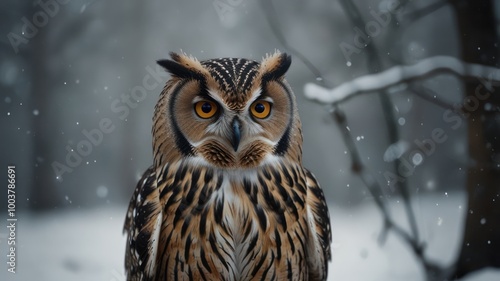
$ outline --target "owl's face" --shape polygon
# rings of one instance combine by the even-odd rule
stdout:
[[[155,111],[153,130],[155,164],[160,165],[188,158],[201,163],[227,169],[244,169],[253,168],[280,157],[286,157],[293,161],[300,162],[302,137],[293,93],[283,77],[292,62],[288,55],[279,53],[267,57],[260,63],[251,60],[230,58],[199,61],[191,57],[171,53],[172,60],[162,60],[157,62],[171,73],[172,77],[168,82],[161,95]]]

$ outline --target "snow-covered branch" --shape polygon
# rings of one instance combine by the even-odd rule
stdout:
[[[347,100],[358,94],[369,92],[374,92],[392,87],[401,84],[426,78],[437,73],[447,73],[456,75],[465,78],[473,78],[481,80],[484,83],[489,83],[488,89],[492,82],[500,83],[500,70],[493,67],[478,64],[466,63],[453,57],[445,56],[436,56],[424,59],[414,65],[404,66],[394,66],[380,73],[362,76],[331,89],[325,88],[312,83],[307,83],[304,88],[305,96],[310,99],[326,104],[339,103]]]

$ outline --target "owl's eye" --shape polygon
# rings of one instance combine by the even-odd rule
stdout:
[[[212,117],[216,114],[218,107],[216,103],[211,101],[205,100],[197,102],[196,101],[194,108],[196,113],[200,118],[207,119]]]
[[[270,102],[263,100],[257,100],[251,105],[250,110],[252,115],[257,118],[262,119],[266,118],[270,115],[271,109],[272,104]]]

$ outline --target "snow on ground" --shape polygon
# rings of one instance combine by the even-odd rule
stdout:
[[[18,217],[17,242],[17,274],[8,273],[4,262],[0,274],[0,280],[22,280],[57,281],[61,280],[84,281],[125,281],[123,263],[125,237],[121,234],[126,206],[118,206],[84,210],[74,210],[40,215],[22,214]],[[355,209],[343,209],[330,205],[334,237],[333,246],[333,259],[330,265],[329,280],[356,281],[418,281],[423,280],[423,276],[418,264],[408,249],[397,236],[389,235],[385,244],[381,246],[377,241],[381,228],[381,218],[378,211],[370,201]],[[465,197],[461,194],[449,195],[444,196],[421,197],[413,204],[417,214],[422,237],[428,242],[428,255],[443,264],[448,264],[456,254],[459,245]],[[500,281],[500,270],[485,270],[468,277],[465,281]],[[400,221],[404,221],[403,205],[395,200],[390,208]],[[5,230],[0,230],[0,250],[5,261],[7,249],[5,238]]]

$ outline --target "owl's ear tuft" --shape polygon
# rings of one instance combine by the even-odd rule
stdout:
[[[178,55],[180,54],[174,52],[170,52],[169,54],[172,59],[173,60],[177,62],[181,62],[181,55]]]
[[[288,70],[291,64],[291,56],[285,53],[275,53],[274,55],[266,57],[261,64],[263,76],[262,77],[264,83],[271,80],[277,80],[282,78]]]
[[[189,79],[199,79],[203,77],[200,72],[195,69],[199,64],[199,62],[195,60],[184,55],[180,55],[171,51],[170,55],[173,60],[164,59],[156,61],[162,67],[173,76],[180,78]]]
[[[157,63],[173,76],[181,78],[192,78],[194,73],[193,71],[175,61],[171,60],[163,59],[162,60],[158,60]]]

